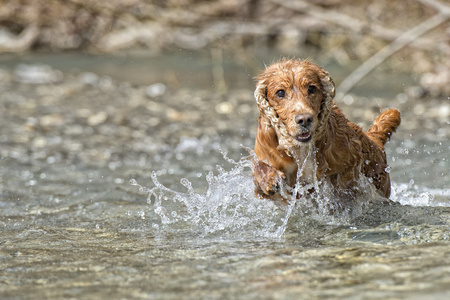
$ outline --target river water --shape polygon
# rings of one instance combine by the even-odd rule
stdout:
[[[402,125],[387,146],[393,190],[389,203],[369,189],[348,211],[330,208],[331,198],[304,199],[295,207],[283,207],[254,197],[246,146],[252,148],[255,133],[257,112],[252,93],[252,70],[228,61],[223,62],[228,91],[220,94],[214,90],[209,57],[109,58],[74,55],[58,56],[28,56],[3,56],[0,75],[0,228],[0,299],[223,299],[448,299],[450,295],[450,125],[449,121],[450,103],[431,99],[412,99],[393,88],[383,90],[383,98],[377,98],[379,87],[369,85],[371,96],[346,96],[339,104],[350,119],[366,127],[382,107],[396,107],[403,113]],[[398,87],[415,81],[407,76],[398,78]],[[382,79],[391,75],[374,74]]]

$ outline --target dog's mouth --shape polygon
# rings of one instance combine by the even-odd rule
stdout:
[[[309,132],[305,132],[295,136],[295,138],[297,141],[305,143],[310,141],[312,137],[312,133],[308,131]]]

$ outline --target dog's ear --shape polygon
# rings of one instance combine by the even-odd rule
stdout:
[[[333,104],[333,99],[335,95],[335,85],[332,79],[326,71],[319,67],[318,74],[320,81],[321,81],[323,97],[321,105],[320,112],[318,117],[319,121],[318,128],[314,138],[317,140],[321,140],[325,133],[325,128],[327,128],[327,124],[329,116],[332,110]]]
[[[330,105],[335,95],[335,85],[332,79],[326,71],[322,69],[320,69],[319,76],[323,89],[323,93],[324,99],[328,106],[329,105]]]
[[[258,80],[256,88],[254,94],[255,99],[257,103],[257,106],[259,110],[261,116],[264,117],[265,115],[265,109],[269,104],[268,105],[267,94],[267,85],[265,81],[266,80],[261,79],[259,80]]]
[[[271,106],[267,97],[268,87],[268,83],[270,78],[264,73],[259,76],[257,84],[254,95],[261,117],[266,120],[269,125],[277,127],[281,126],[278,115],[272,106]]]
[[[284,123],[280,121],[278,115],[270,104],[267,98],[267,94],[268,88],[267,83],[269,79],[267,78],[265,73],[260,75],[254,94],[261,117],[264,123],[269,126],[275,129],[278,140],[279,145],[277,149],[289,156],[289,152],[285,152],[287,148],[286,145],[291,145],[293,144]]]

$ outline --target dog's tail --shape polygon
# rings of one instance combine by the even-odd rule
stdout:
[[[372,127],[367,131],[371,136],[376,138],[381,141],[383,146],[390,137],[392,133],[396,131],[397,128],[400,124],[401,120],[399,111],[396,109],[390,109],[381,113],[374,121]]]

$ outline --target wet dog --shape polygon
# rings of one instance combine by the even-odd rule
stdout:
[[[253,180],[255,184],[255,192],[262,197],[278,200],[286,200],[280,191],[281,186],[293,187],[297,184],[310,185],[317,180],[329,182],[334,188],[347,194],[357,194],[360,176],[364,175],[384,197],[388,198],[390,194],[390,180],[384,147],[385,143],[400,124],[400,113],[395,109],[390,109],[383,112],[375,119],[371,128],[366,133],[357,125],[348,120],[333,100],[335,93],[335,85],[327,72],[309,61],[291,59],[278,62],[268,66],[258,79],[255,95],[260,114],[255,144],[255,152],[257,159],[254,160]]]

